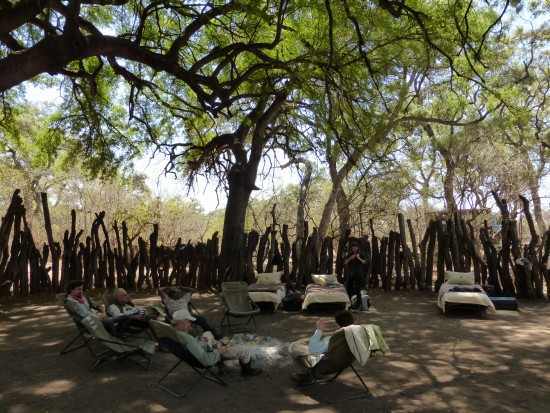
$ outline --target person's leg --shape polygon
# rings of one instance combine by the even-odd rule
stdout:
[[[112,335],[115,336],[117,335],[115,324],[112,318],[105,318],[107,319],[102,319],[100,320],[105,329]]]
[[[360,310],[361,308],[362,310],[361,290],[361,277],[360,275],[355,277],[355,292],[357,299],[356,304],[356,308]]]
[[[210,331],[213,335],[216,340],[218,340],[222,338],[221,334],[210,325],[204,316],[193,313],[189,313],[197,319],[193,322],[196,324],[200,327],[205,331]]]
[[[121,316],[112,317],[110,318],[117,327],[117,334],[115,334],[117,337],[122,338],[130,324],[132,320],[132,316],[128,315],[119,315]]]
[[[250,353],[247,347],[242,345],[237,345],[235,346],[227,347],[228,351],[227,353],[223,355],[223,359],[238,359],[241,367],[241,375],[246,377],[249,376],[254,376],[260,374],[263,370],[258,368],[253,368],[251,362]]]
[[[361,300],[361,289],[359,279],[360,278],[352,274],[349,277],[347,286],[346,290],[348,294],[350,300],[350,302],[354,295],[356,295],[357,299],[355,306],[357,307],[362,304],[358,301]]]
[[[250,353],[247,347],[242,345],[237,345],[233,346],[227,346],[227,353],[223,355],[223,358],[228,360],[239,359],[240,362],[247,363],[250,361]]]

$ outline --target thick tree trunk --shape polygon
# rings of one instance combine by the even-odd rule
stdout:
[[[378,288],[381,282],[381,276],[380,272],[381,268],[381,253],[380,249],[379,240],[375,233],[374,226],[374,222],[370,218],[369,223],[371,233],[371,237],[372,241],[371,246],[372,251],[370,259],[371,264],[369,265],[372,269],[371,273],[371,277],[367,286],[367,288],[372,286]]]
[[[346,194],[344,190],[340,184],[338,190],[336,194],[336,201],[338,214],[339,230],[339,235],[342,237],[350,227],[350,209],[349,207],[350,203]]]
[[[409,266],[409,261],[411,258],[410,250],[409,250],[407,242],[405,221],[402,213],[399,213],[398,216],[399,230],[400,242],[402,250],[402,256],[403,274],[404,272],[403,281],[403,288],[407,290],[411,289],[410,275]],[[397,280],[396,282],[396,288],[397,286]]]
[[[425,281],[427,291],[432,291],[434,287],[433,276],[434,261],[435,247],[437,239],[437,222],[432,220],[429,225],[429,235],[427,248],[426,253],[426,266]],[[437,287],[434,291],[438,291]]]
[[[291,247],[288,234],[288,224],[284,224],[281,236],[283,240],[282,245],[281,251],[283,263],[283,276],[282,280],[285,282],[294,281],[296,280],[291,280],[290,275],[290,271],[289,267],[290,263]]]
[[[46,193],[41,193],[42,201],[42,205],[44,213],[45,227],[49,246],[52,264],[52,286],[55,291],[59,291],[59,288],[63,288],[63,285],[59,286],[60,252],[57,247],[57,243],[54,241],[53,234],[51,225],[51,221]]]
[[[304,169],[305,169],[301,178],[300,187],[298,196],[298,200],[296,220],[296,235],[299,239],[304,237],[304,229],[305,213],[305,209],[310,189],[313,168],[309,161],[305,160],[304,163]]]
[[[512,279],[511,279],[509,267],[510,267],[511,243],[510,218],[506,200],[499,197],[493,190],[492,194],[501,213],[502,219],[502,227],[501,231],[502,237],[502,244],[500,265],[501,273],[500,271],[502,285],[505,296],[515,296],[515,290]]]
[[[228,176],[228,183],[229,187],[228,198],[225,213],[219,268],[220,272],[225,280],[229,279],[226,273],[234,263],[234,260],[238,257],[237,253],[241,246],[244,235],[246,212],[251,193],[251,189],[247,184],[240,167],[234,167]]]
[[[412,267],[411,278],[411,288],[413,289],[415,288],[415,284],[420,286],[421,280],[421,265],[419,256],[418,251],[418,245],[416,240],[416,236],[414,232],[413,224],[411,220],[407,218],[407,225],[411,241],[412,251],[412,258],[411,263]],[[421,286],[420,289],[423,290],[425,286]]]

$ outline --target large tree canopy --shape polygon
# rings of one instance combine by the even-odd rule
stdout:
[[[490,53],[501,30],[501,20],[510,2],[433,3],[429,1],[291,0],[252,0],[187,2],[181,0],[153,1],[127,0],[101,1],[24,1],[0,3],[0,92],[9,97],[9,90],[39,75],[59,75],[66,101],[56,126],[69,128],[83,141],[82,148],[94,169],[119,160],[121,151],[131,156],[144,142],[169,155],[167,170],[185,171],[192,180],[198,173],[215,174],[229,191],[223,232],[221,270],[226,269],[241,242],[248,200],[253,191],[261,160],[271,148],[283,148],[289,156],[314,146],[302,143],[308,123],[303,120],[322,107],[326,114],[326,123],[313,122],[326,138],[325,147],[341,147],[327,156],[345,155],[331,166],[337,171],[337,162],[348,162],[339,173],[349,172],[365,152],[380,150],[395,123],[433,121],[429,113],[411,109],[430,75],[435,83],[448,83],[451,87],[456,78],[480,91],[491,91],[487,81]],[[119,122],[123,112],[113,101],[125,99],[128,119],[140,128],[127,132]]]

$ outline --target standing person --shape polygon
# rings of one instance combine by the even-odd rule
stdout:
[[[189,305],[192,294],[198,290],[188,287],[179,286],[181,287],[162,287],[158,289],[158,293],[161,298],[161,300],[165,306],[169,316],[171,318],[176,311],[184,311],[191,315],[195,324],[199,325],[204,331],[210,331],[216,340],[222,339],[222,335],[209,324],[205,317],[195,313],[191,313],[189,310]],[[186,291],[182,296],[181,291]]]
[[[220,345],[210,340],[214,337],[205,334],[201,337],[197,338],[192,336],[188,333],[192,327],[191,322],[196,320],[188,311],[179,310],[174,313],[172,319],[171,323],[177,331],[178,338],[184,347],[204,366],[212,366],[217,365],[222,375],[225,371],[225,367],[222,360],[238,359],[241,367],[241,375],[245,377],[258,375],[263,371],[257,368],[253,368],[251,364],[250,352],[246,346],[238,345],[229,347]]]
[[[355,242],[351,242],[351,251],[345,259],[344,263],[348,268],[348,277],[346,283],[346,289],[351,302],[352,295],[356,295],[357,299],[356,304],[356,308],[360,309],[362,305],[361,300],[361,289],[363,277],[363,265],[365,265],[367,261],[366,255],[360,251],[359,244]]]
[[[119,338],[122,338],[131,321],[131,316],[122,314],[114,317],[108,317],[104,308],[92,300],[83,295],[83,281],[77,280],[71,280],[68,285],[66,300],[70,300],[76,304],[76,312],[75,316],[79,318],[75,321],[79,322],[85,317],[90,315],[99,319],[105,328],[110,334]]]

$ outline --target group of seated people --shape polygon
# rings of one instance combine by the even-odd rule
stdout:
[[[167,311],[167,319],[176,330],[181,343],[193,356],[205,366],[212,366],[217,365],[220,374],[225,375],[227,371],[224,360],[239,359],[242,377],[259,375],[263,370],[252,367],[249,350],[244,346],[239,345],[228,347],[217,341],[221,338],[221,334],[210,325],[204,316],[189,312],[189,301],[192,294],[197,290],[187,287],[163,287],[158,289],[158,293]],[[135,305],[130,299],[127,292],[122,288],[115,289],[113,293],[114,302],[106,309],[83,294],[83,282],[78,280],[69,281],[66,299],[75,303],[76,314],[77,322],[88,316],[92,316],[98,318],[109,333],[120,339],[124,339],[130,326],[145,328],[149,327],[149,320],[158,318],[159,313],[153,308],[146,308]],[[193,322],[202,328],[205,332],[199,337],[195,337],[189,334]],[[182,296],[181,290],[186,291]]]
[[[227,346],[220,342],[221,334],[210,326],[205,317],[191,312],[188,306],[191,295],[197,290],[184,287],[163,287],[158,289],[158,293],[167,311],[167,320],[175,329],[180,342],[203,366],[217,366],[220,375],[227,375],[227,369],[224,360],[239,360],[242,377],[255,376],[261,373],[261,369],[252,367],[249,349],[243,345]],[[353,362],[358,356],[344,343],[347,339],[344,329],[357,323],[357,314],[348,310],[336,312],[335,320],[339,328],[333,335],[324,335],[328,323],[322,318],[317,321],[316,328],[307,345],[299,342],[289,344],[289,350],[299,371],[291,376],[294,381],[301,382],[311,373],[321,375],[333,373],[335,366]],[[149,327],[149,320],[158,318],[159,313],[153,308],[146,308],[135,305],[130,299],[127,292],[122,288],[116,288],[113,294],[114,302],[106,310],[83,294],[83,281],[70,281],[66,300],[72,300],[76,305],[76,317],[83,318],[90,315],[99,319],[107,331],[116,337],[123,339],[129,326],[144,328]],[[199,338],[188,333],[193,329],[192,322],[198,325],[205,331]],[[382,340],[382,352],[385,345]],[[317,363],[320,359],[324,363]],[[182,288],[185,293],[181,294]]]

